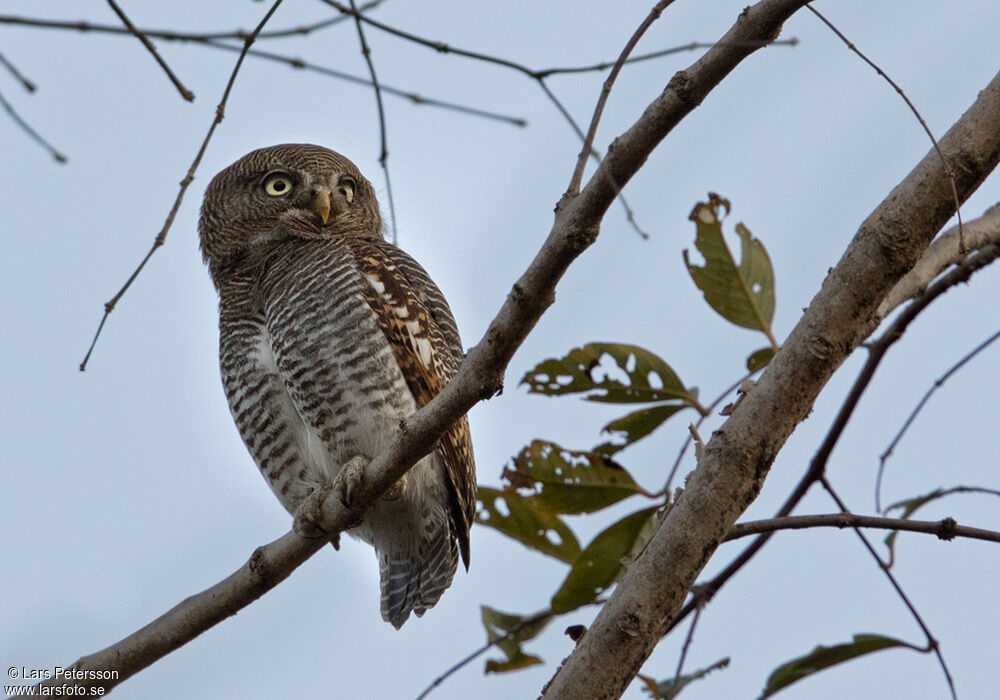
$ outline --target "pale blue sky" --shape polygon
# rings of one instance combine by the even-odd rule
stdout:
[[[257,473],[233,426],[218,377],[215,295],[197,249],[196,216],[211,175],[253,148],[292,140],[324,144],[354,159],[383,196],[374,96],[362,87],[248,58],[219,127],[165,244],[110,318],[86,374],[77,371],[103,307],[151,245],[213,115],[236,56],[194,45],[158,42],[161,53],[198,99],[186,104],[134,38],[0,25],[0,51],[40,87],[30,97],[2,70],[0,91],[31,124],[70,157],[59,166],[0,113],[0,234],[8,252],[0,258],[0,359],[3,575],[0,579],[0,661],[6,666],[53,667],[105,647],[239,567],[256,547],[285,533],[291,522]],[[623,410],[584,402],[528,396],[517,380],[536,362],[592,340],[642,344],[665,358],[685,381],[711,398],[736,378],[758,338],[719,319],[706,306],[684,270],[680,252],[694,244],[689,209],[710,190],[733,200],[731,224],[741,220],[767,245],[777,277],[776,335],[785,337],[866,215],[929,149],[927,139],[896,93],[804,10],[784,28],[800,45],[763,49],[746,61],[665,141],[625,191],[649,240],[634,234],[617,205],[608,212],[599,240],[572,268],[557,290],[557,300],[510,364],[504,393],[470,413],[481,483],[497,485],[504,462],[536,436],[581,449],[600,443],[599,427]],[[370,29],[368,36],[381,81],[424,95],[527,118],[525,129],[385,97],[399,242],[431,272],[451,303],[467,346],[474,345],[551,227],[553,206],[568,182],[580,144],[535,84],[513,71],[417,47]],[[543,608],[566,568],[477,526],[470,574],[460,573],[436,609],[397,632],[379,618],[377,572],[371,549],[356,543],[318,554],[272,593],[113,691],[116,698],[329,697],[409,698],[485,639],[478,605],[525,613]],[[686,690],[683,698],[755,697],[773,667],[816,646],[871,631],[922,643],[921,633],[851,532],[781,534],[705,611],[687,660],[691,670],[730,655],[731,667]],[[943,134],[1000,67],[1000,6],[992,0],[937,2],[843,0],[818,7],[905,89],[936,134]],[[614,58],[652,3],[386,1],[376,17],[412,32],[541,68],[591,63]],[[1000,278],[989,269],[936,304],[891,352],[832,459],[829,475],[853,508],[869,512],[878,455],[933,379],[995,329]],[[902,535],[896,573],[940,641],[962,699],[994,697],[1000,556],[989,545]],[[958,483],[997,487],[995,451],[985,446],[996,430],[996,349],[953,378],[927,408],[889,466],[884,493],[888,502]],[[941,698],[948,692],[933,658],[891,650],[801,683],[785,698]],[[485,679],[478,659],[432,694],[433,698],[533,698],[572,645],[561,630],[594,616],[586,609],[556,621],[531,648],[547,665]],[[799,478],[860,365],[861,356],[848,360],[779,457],[747,520],[769,516]],[[229,0],[212,3],[121,3],[138,26],[199,30],[251,29],[268,4]],[[596,143],[602,150],[697,53],[684,53],[625,69],[608,105]],[[649,31],[638,52],[719,38],[746,2],[676,3]],[[350,73],[365,74],[352,24],[260,46]],[[683,415],[621,458],[641,482],[658,488],[692,417]],[[116,24],[105,3],[5,2],[2,13]],[[926,510],[925,516],[996,528],[996,501],[968,495]],[[549,83],[580,122],[587,122],[603,76],[554,76]],[[270,28],[291,27],[331,15],[321,3],[285,0]],[[658,647],[643,671],[658,678],[673,674],[683,632]],[[968,220],[1000,199],[996,175],[963,208]],[[739,545],[726,545],[709,564],[708,574],[727,563]],[[832,504],[814,494],[799,512],[829,512]],[[587,542],[599,524],[573,523]]]

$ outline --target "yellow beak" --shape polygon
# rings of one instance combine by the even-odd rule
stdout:
[[[310,209],[322,220],[324,225],[328,222],[331,209],[330,191],[323,189],[319,189],[314,193]]]

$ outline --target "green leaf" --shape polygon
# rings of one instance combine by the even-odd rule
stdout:
[[[528,385],[529,392],[552,396],[584,392],[586,400],[613,403],[641,403],[659,401],[671,401],[683,406],[692,406],[700,409],[695,393],[687,389],[669,365],[654,353],[633,345],[606,343],[591,343],[572,350],[563,358],[545,360],[525,374],[520,383]]]
[[[830,647],[818,646],[809,654],[784,664],[773,671],[768,679],[764,690],[759,699],[766,698],[803,678],[849,660],[888,648],[901,647],[919,650],[919,648],[900,640],[874,634],[856,634],[852,642]]]
[[[524,653],[521,644],[535,638],[545,627],[553,616],[549,610],[530,616],[524,616],[502,612],[487,606],[481,606],[482,621],[488,636],[488,640],[505,654],[506,660],[488,659],[485,665],[485,673],[510,672],[543,662],[539,657]]]
[[[663,404],[639,410],[617,419],[609,423],[602,428],[602,432],[613,434],[613,439],[595,447],[593,451],[601,454],[610,456],[647,436],[673,415],[686,406],[676,404]]]
[[[754,352],[747,358],[746,365],[749,371],[754,372],[766,366],[770,362],[776,352],[773,347],[767,346]]]
[[[518,494],[531,499],[552,513],[573,514],[586,513],[601,509],[637,493],[646,493],[633,479],[623,467],[604,455],[595,452],[567,450],[552,442],[536,440],[523,449],[513,460],[513,469],[504,468],[501,477],[508,480],[512,487],[519,489]],[[530,490],[532,495],[523,494],[524,489]]]
[[[662,681],[657,681],[651,677],[640,674],[638,676],[645,684],[644,690],[655,700],[674,700],[689,683],[699,680],[715,670],[725,668],[729,665],[731,659],[727,657],[705,668],[696,671],[692,673],[670,678]]]
[[[612,525],[597,535],[591,543],[581,552],[560,588],[554,595],[551,603],[553,612],[560,614],[565,613],[592,602],[621,576],[627,564],[638,554],[655,531],[658,521],[656,514],[657,506],[633,513]]]
[[[580,552],[580,545],[576,537],[566,524],[551,510],[536,499],[522,497],[512,489],[498,490],[479,485],[477,495],[477,505],[476,522],[491,527],[531,548],[569,564],[573,564]]]
[[[687,250],[683,251],[684,260],[695,283],[702,291],[708,304],[726,319],[739,326],[764,332],[771,341],[772,346],[776,346],[770,327],[775,309],[775,282],[773,269],[765,248],[742,223],[735,227],[741,241],[741,260],[738,266],[723,236],[719,210],[723,207],[728,215],[730,207],[729,201],[710,193],[708,202],[699,202],[688,217],[696,224],[696,246],[705,258],[705,266],[691,264]]]

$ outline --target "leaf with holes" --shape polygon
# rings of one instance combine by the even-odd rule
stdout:
[[[477,505],[476,522],[491,527],[531,548],[570,564],[577,558],[581,550],[578,540],[571,530],[555,513],[536,498],[519,496],[512,488],[501,491],[479,485],[477,495]]]
[[[622,575],[626,565],[637,556],[654,532],[659,521],[656,516],[657,506],[636,512],[615,523],[597,535],[591,543],[581,552],[560,588],[553,596],[551,604],[553,612],[560,614],[569,612],[594,601]]]
[[[700,408],[695,393],[687,389],[669,365],[654,353],[633,345],[609,343],[591,343],[570,351],[565,357],[545,360],[525,374],[520,383],[528,385],[529,392],[552,396],[570,394],[585,394],[586,400],[613,403],[638,403],[660,401],[668,401]]]
[[[481,606],[482,621],[488,636],[488,640],[506,655],[506,660],[488,659],[485,665],[485,673],[496,673],[512,671],[543,662],[539,657],[526,654],[522,648],[522,644],[535,638],[545,627],[552,618],[552,614],[548,611],[531,616],[524,616],[502,612],[487,606]]]
[[[765,248],[742,223],[735,227],[741,241],[741,260],[738,265],[722,233],[720,208],[729,213],[729,201],[711,193],[709,202],[699,202],[688,217],[696,224],[696,246],[706,260],[704,266],[695,265],[690,261],[687,249],[683,253],[684,261],[694,282],[702,291],[708,304],[726,319],[739,326],[764,332],[775,347],[770,325],[773,319],[775,304],[775,282],[773,269]]]
[[[502,475],[519,494],[535,501],[552,513],[570,514],[589,513],[603,508],[635,494],[647,494],[623,467],[604,455],[595,452],[567,450],[554,443],[536,439],[513,458],[512,468],[504,468]],[[524,493],[525,488],[531,491],[531,496]]]
[[[612,440],[594,447],[594,452],[610,456],[647,436],[673,415],[687,406],[679,404],[662,404],[634,412],[610,422],[602,428],[602,432],[613,434]]]
[[[674,700],[689,683],[699,680],[715,670],[728,667],[731,660],[727,657],[709,666],[691,673],[672,677],[662,681],[657,681],[651,677],[640,674],[636,676],[646,685],[643,689],[655,700]]]
[[[831,647],[817,646],[810,654],[791,661],[775,669],[769,677],[764,690],[757,700],[762,700],[773,695],[782,689],[810,675],[855,658],[885,649],[899,647],[923,651],[919,648],[900,640],[874,634],[856,634],[852,642]]]

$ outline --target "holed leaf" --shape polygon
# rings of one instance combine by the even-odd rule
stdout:
[[[784,688],[801,679],[825,669],[861,656],[888,648],[901,647],[919,650],[919,648],[900,640],[874,634],[856,634],[852,642],[830,647],[818,646],[809,654],[784,664],[773,671],[768,679],[764,690],[759,699],[767,698]]]
[[[775,346],[770,328],[775,306],[775,282],[773,269],[765,248],[743,224],[737,224],[736,231],[741,241],[741,260],[738,265],[723,236],[721,223],[720,208],[729,211],[730,202],[710,192],[709,202],[699,202],[688,217],[696,224],[696,246],[705,258],[705,266],[697,266],[690,261],[687,250],[683,251],[684,260],[695,283],[702,291],[708,304],[730,322],[743,327],[764,332]]]
[[[639,674],[638,676],[645,684],[644,690],[655,700],[674,700],[689,683],[699,680],[715,670],[725,668],[729,665],[731,659],[727,657],[709,666],[691,673],[682,675],[678,677],[672,677],[662,681],[657,681],[653,678]]]
[[[542,663],[539,657],[525,653],[521,645],[535,638],[554,616],[548,611],[531,616],[525,616],[502,612],[487,606],[481,606],[482,621],[490,642],[495,644],[506,656],[506,660],[488,659],[485,665],[485,673],[495,673],[511,671]]]
[[[476,519],[478,523],[491,527],[531,548],[570,564],[575,561],[581,551],[579,542],[571,530],[555,513],[536,498],[519,496],[513,489],[499,490],[479,485],[477,496],[478,501]]]
[[[654,353],[633,345],[609,343],[591,343],[570,351],[565,357],[545,360],[525,374],[520,383],[528,384],[529,392],[553,396],[583,392],[587,400],[612,403],[639,403],[659,401],[670,401],[699,408],[696,395],[687,389],[670,366]]]
[[[602,454],[610,456],[647,436],[673,415],[685,407],[681,404],[672,403],[658,405],[630,413],[607,424],[601,431],[613,434],[613,439],[595,447],[593,451]]]
[[[553,513],[577,514],[596,511],[637,493],[646,493],[623,467],[604,455],[594,452],[567,450],[554,443],[536,440],[527,446],[513,459],[512,468],[504,468],[502,475],[514,488],[532,490],[530,498]]]
[[[592,602],[621,576],[627,564],[638,554],[655,531],[658,521],[656,516],[657,506],[636,512],[615,523],[597,535],[591,543],[581,552],[560,588],[553,596],[551,604],[553,612],[561,614],[571,611]]]

